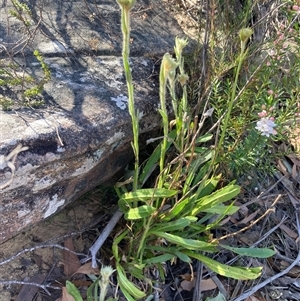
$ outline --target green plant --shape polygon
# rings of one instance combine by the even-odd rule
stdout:
[[[11,53],[4,47],[8,57],[5,59],[0,60],[0,88],[2,88],[2,98],[0,95],[0,104],[4,110],[9,110],[13,105],[17,105],[37,107],[43,104],[43,100],[37,97],[43,90],[45,85],[51,78],[50,70],[39,50],[32,51],[34,56],[40,65],[43,74],[42,78],[37,78],[32,76],[16,63],[14,59],[14,53]],[[24,48],[34,39],[35,29],[32,31],[30,27],[32,19],[30,9],[26,4],[22,3],[17,0],[13,0],[12,2],[14,9],[9,10],[10,15],[21,21],[25,28],[27,33],[27,43],[22,47]],[[13,95],[6,95],[8,90],[13,91]],[[16,102],[20,95],[21,100],[18,103]]]
[[[27,4],[23,3],[22,3],[18,0],[12,0],[12,5],[13,3],[14,9],[9,10],[10,15],[16,18],[22,22],[26,27],[29,27],[31,24],[31,12]]]
[[[87,300],[90,301],[113,301],[116,299],[110,298],[106,299],[110,278],[114,271],[111,266],[103,266],[100,271],[100,275],[99,278],[95,277],[90,276],[93,280],[93,284],[88,288],[87,293]],[[73,297],[75,301],[83,301],[79,291],[75,285],[72,282],[68,281],[66,283],[66,288],[68,293]]]
[[[261,268],[250,268],[226,266],[212,259],[206,254],[217,252],[221,248],[227,248],[211,237],[210,230],[217,227],[222,219],[238,210],[231,200],[239,194],[241,188],[232,182],[219,188],[218,184],[222,179],[221,175],[213,175],[211,167],[221,151],[218,147],[216,152],[207,144],[212,138],[212,134],[202,134],[203,126],[207,117],[211,116],[212,111],[208,110],[203,113],[200,121],[191,117],[187,101],[186,87],[188,76],[185,71],[182,51],[187,44],[187,40],[176,38],[174,51],[175,59],[169,53],[165,54],[162,60],[160,72],[160,113],[162,117],[163,129],[163,135],[162,140],[157,146],[144,165],[139,165],[138,154],[138,114],[134,107],[132,81],[128,64],[129,48],[129,33],[130,23],[129,14],[134,2],[117,0],[122,11],[123,57],[129,97],[129,111],[132,119],[134,138],[132,145],[136,157],[133,183],[133,187],[117,185],[116,190],[119,197],[119,207],[124,213],[124,217],[128,221],[127,228],[119,233],[114,240],[112,251],[116,262],[117,279],[120,287],[127,300],[137,300],[145,297],[147,292],[141,290],[137,285],[140,281],[152,288],[152,279],[146,276],[149,269],[157,269],[160,278],[165,279],[164,262],[168,260],[174,261],[178,258],[185,262],[190,262],[193,258],[202,261],[208,268],[222,275],[238,279],[254,279],[260,275]],[[239,254],[267,257],[275,253],[270,250],[262,248],[258,254],[256,249],[246,249],[230,248],[230,250]],[[242,49],[238,66],[240,67],[246,55],[245,46],[250,33],[249,29],[245,29],[247,38],[241,30]],[[225,127],[228,122],[235,97],[239,68],[231,95],[229,109],[226,114]],[[166,96],[168,91],[171,98],[174,117],[170,122],[166,106]],[[151,188],[143,187],[151,175],[155,177]],[[181,88],[182,93],[179,98],[175,92],[177,85]],[[225,136],[223,132],[219,143],[222,145]],[[215,221],[208,222],[213,216]]]
[[[295,5],[291,10],[290,2],[284,1],[279,2],[278,7],[274,7],[274,15],[265,14],[258,24],[254,24],[256,29],[266,25],[268,34],[257,40],[254,33],[251,43],[247,43],[247,55],[243,58],[235,56],[233,50],[235,41],[231,34],[241,27],[245,25],[250,16],[260,11],[255,2],[246,1],[246,5],[233,22],[225,22],[224,20],[230,20],[230,12],[225,10],[221,16],[212,20],[212,28],[218,28],[218,36],[211,31],[209,48],[211,67],[210,72],[206,74],[206,78],[209,102],[215,109],[215,115],[219,122],[221,134],[217,149],[221,153],[216,156],[219,160],[221,170],[226,173],[228,177],[238,178],[244,175],[258,172],[267,173],[274,171],[274,162],[283,153],[274,151],[276,141],[288,142],[297,123],[299,95],[299,73],[300,69],[299,50],[299,28],[296,21],[298,17]],[[231,110],[231,114],[224,117],[225,110]],[[219,50],[216,45],[221,45],[223,51]]]

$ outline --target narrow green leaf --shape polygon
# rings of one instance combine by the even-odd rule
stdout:
[[[155,168],[157,166],[160,159],[161,153],[161,142],[155,149],[151,155],[147,160],[146,165],[145,165],[141,174],[139,177],[139,181],[141,182],[141,185],[143,185],[150,175],[151,175]],[[176,136],[176,131],[174,130],[168,134],[170,139],[167,144],[167,149],[169,148],[172,143],[173,140]]]
[[[190,202],[189,198],[187,198],[178,203],[176,203],[170,211],[159,216],[162,221],[168,221],[175,218],[176,217],[183,212],[186,207],[189,203]]]
[[[128,220],[135,220],[145,218],[149,216],[154,212],[156,211],[156,208],[152,206],[143,205],[138,207],[129,209],[129,211],[124,214],[124,218]]]
[[[66,287],[67,291],[75,300],[76,301],[83,301],[83,300],[77,287],[71,282],[67,280],[66,283]]]
[[[183,190],[183,194],[187,193],[192,185],[192,183],[195,177],[197,177],[197,175],[201,165],[210,159],[211,159],[212,153],[213,152],[209,151],[202,155],[198,155],[196,159],[195,158],[189,167],[188,171],[187,169],[187,174],[188,174],[184,184]]]
[[[152,234],[156,232],[154,231],[162,232],[173,231],[182,230],[186,227],[190,225],[192,222],[196,222],[197,221],[197,217],[187,216],[188,217],[179,218],[179,219],[174,221],[168,222],[167,223],[162,221],[162,222],[156,224],[149,230],[149,234]]]
[[[191,263],[191,261],[190,257],[183,253],[179,251],[175,251],[175,255],[182,261],[187,263]]]
[[[261,274],[262,267],[249,268],[239,267],[234,267],[223,264],[220,263],[212,259],[197,253],[189,251],[184,251],[185,254],[189,256],[199,260],[207,267],[211,270],[223,276],[241,280],[255,279],[258,278]]]
[[[195,195],[196,195],[198,199],[199,199],[207,195],[209,195],[216,189],[217,185],[220,180],[221,177],[219,176],[212,178],[202,182],[199,186]]]
[[[202,136],[198,138],[197,137],[196,144],[198,143],[201,143],[206,142],[212,139],[213,135],[211,134],[206,134]]]
[[[120,234],[115,238],[113,242],[112,249],[113,254],[116,261],[119,262],[121,258],[119,256],[119,252],[118,245],[126,236],[128,234],[128,230],[124,230],[124,232]]]
[[[117,276],[118,284],[119,284],[122,291],[126,296],[127,300],[133,300],[140,299],[146,296],[146,294],[137,288],[126,276],[122,267],[121,267],[118,263],[116,268],[117,270]],[[127,298],[130,297],[129,299]]]
[[[145,278],[145,276],[143,268],[140,268],[135,266],[134,263],[130,262],[126,265],[126,270],[128,273],[129,274],[134,277],[138,279],[144,280]]]
[[[203,212],[211,213],[216,214],[222,214],[226,213],[226,215],[231,215],[238,211],[240,208],[237,206],[229,205],[231,206],[225,206],[221,204],[210,208],[208,208],[202,211]]]
[[[148,188],[150,189],[141,189],[123,194],[122,198],[127,202],[143,201],[147,201],[152,199],[155,198],[168,198],[173,196],[177,194],[177,191],[175,190],[166,189],[162,188],[152,188],[154,189]]]
[[[196,201],[195,207],[192,211],[191,215],[195,215],[207,209],[230,200],[236,196],[240,193],[240,187],[237,185],[232,185],[232,184],[218,190],[215,192]]]
[[[243,256],[247,256],[259,258],[267,258],[272,256],[276,254],[277,253],[273,250],[266,248],[240,248],[232,247],[225,245],[219,245],[223,248],[231,251],[239,255]]]
[[[156,232],[155,234],[160,237],[164,238],[168,241],[181,247],[186,248],[190,250],[200,250],[210,252],[214,252],[217,250],[215,244],[204,242],[199,240],[187,239],[183,238],[179,236],[163,232]]]
[[[173,254],[169,254],[168,253],[161,255],[152,257],[152,258],[145,260],[146,265],[147,264],[160,263],[165,262],[174,258],[176,256]]]
[[[98,285],[99,281],[97,281],[93,280],[93,283],[88,287],[87,292],[87,301],[92,301],[97,300],[94,297],[94,295],[95,289],[98,293]]]

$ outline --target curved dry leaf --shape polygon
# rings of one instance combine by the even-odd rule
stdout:
[[[78,269],[81,265],[81,264],[77,256],[74,254],[65,250],[64,251],[64,275],[68,277],[74,274]],[[66,239],[63,246],[72,251],[74,251],[73,239],[71,237],[67,239]]]
[[[62,291],[62,296],[61,301],[75,301],[75,300],[68,292],[65,286],[64,288],[63,286]]]
[[[92,262],[89,262],[85,264],[81,266],[80,266],[74,274],[75,274],[79,273],[88,275],[91,274],[95,275],[99,275],[100,271],[99,268],[93,268],[92,266]]]
[[[207,291],[212,290],[216,288],[217,288],[217,286],[214,281],[210,278],[211,279],[207,279],[201,280],[200,288],[201,286],[201,291]],[[184,280],[181,282],[180,286],[183,290],[190,291],[195,287],[195,277],[194,279],[190,281],[188,280]]]

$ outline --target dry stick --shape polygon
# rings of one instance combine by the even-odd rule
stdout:
[[[61,287],[59,287],[51,285],[43,285],[32,282],[19,281],[15,280],[10,280],[12,281],[6,280],[0,280],[0,284],[3,285],[10,285],[14,284],[25,285],[30,285],[35,286],[41,288],[50,296],[51,294],[48,290],[47,288],[55,289],[57,290],[61,290]]]
[[[33,247],[25,249],[17,253],[9,258],[4,260],[0,262],[0,266],[6,264],[11,261],[15,259],[19,256],[27,252],[31,252],[35,250],[43,248],[47,248],[52,247],[68,251],[69,252],[76,255],[83,256],[87,257],[87,255],[82,253],[78,253],[73,251],[68,248],[62,246],[58,244],[43,244],[45,245],[40,245]]]
[[[92,266],[93,268],[97,268],[97,258],[96,260],[97,253],[102,246],[105,241],[120,219],[123,215],[123,212],[117,210],[112,217],[100,235],[96,241],[89,250],[90,250],[92,257]]]
[[[0,266],[5,264],[13,260],[26,252],[30,252],[35,250],[37,249],[49,247],[54,247],[65,250],[76,255],[81,255],[86,256],[86,254],[77,253],[67,248],[57,244],[52,244],[54,245],[41,245],[26,249],[25,249],[5,260],[1,262],[0,261]],[[61,290],[61,287],[59,287],[51,285],[44,285],[32,282],[28,282],[15,280],[0,280],[0,285],[10,285],[14,284],[25,285],[30,285],[38,287],[42,289],[49,295],[51,295],[47,288],[57,289]]]
[[[253,248],[260,244],[263,241],[269,236],[278,228],[286,221],[287,217],[285,215],[280,222],[261,237],[260,239],[250,246],[250,248]],[[240,255],[239,255],[237,256],[236,256],[230,260],[226,262],[226,265],[229,265],[235,263],[240,257]]]
[[[224,239],[230,237],[234,236],[250,228],[257,223],[262,219],[269,213],[272,211],[275,205],[281,197],[283,195],[279,194],[269,209],[261,216],[249,225],[241,229],[240,230],[233,233],[231,233],[227,235],[225,235],[219,238],[217,238],[211,241],[219,241]]]
[[[298,253],[298,254],[296,259],[295,259],[291,265],[281,272],[271,277],[259,284],[254,287],[253,288],[246,291],[240,296],[237,298],[230,301],[242,301],[246,299],[252,295],[260,289],[264,287],[275,280],[285,275],[294,267],[299,264],[300,258],[300,247]],[[298,212],[296,212],[296,216],[297,226],[298,235],[300,236],[300,228],[299,221]]]

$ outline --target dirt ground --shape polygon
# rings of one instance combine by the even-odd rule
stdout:
[[[64,279],[62,268],[64,264],[64,251],[55,247],[48,247],[29,251],[17,257],[4,265],[2,261],[21,251],[48,244],[61,244],[69,238],[73,236],[74,250],[80,250],[81,253],[88,254],[88,249],[96,238],[109,217],[107,213],[112,211],[113,207],[111,200],[96,189],[95,191],[82,198],[48,219],[24,231],[13,238],[1,244],[0,253],[0,270],[1,280],[15,280],[30,281],[31,277],[39,275],[45,275],[50,282],[54,277],[58,281]],[[24,295],[20,298],[17,297],[21,287],[20,285],[15,285],[5,284],[0,295],[0,301],[20,300],[29,301],[33,299],[26,299]],[[50,300],[56,300],[55,297]],[[106,201],[109,205],[107,207]]]

